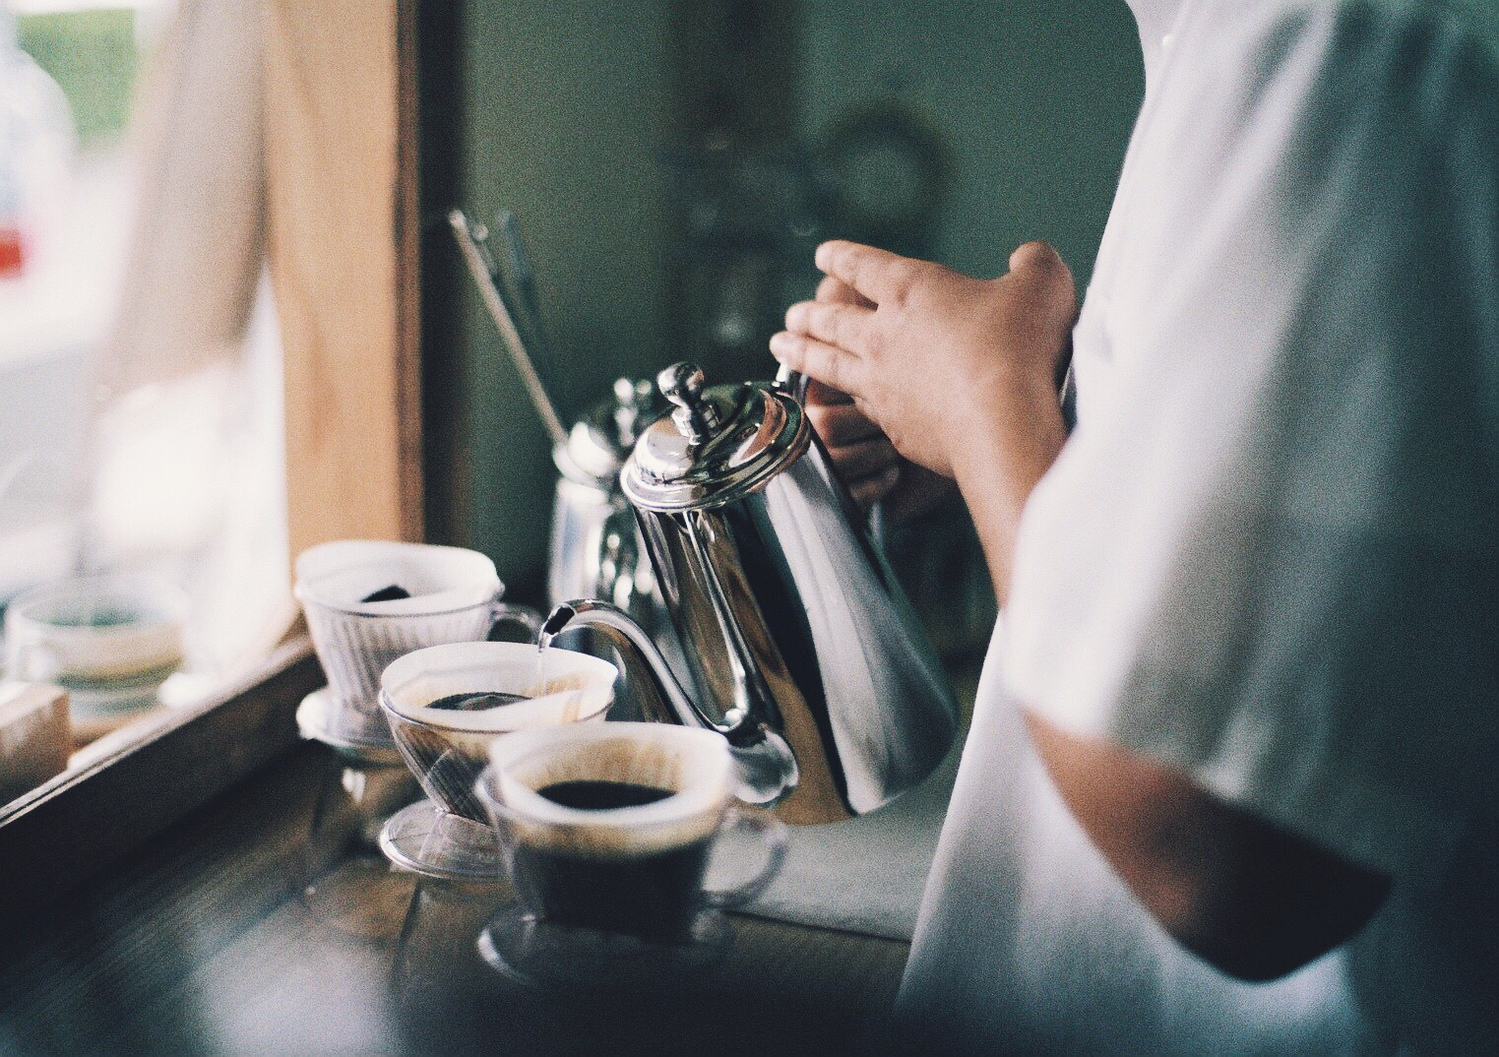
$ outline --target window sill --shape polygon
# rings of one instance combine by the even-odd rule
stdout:
[[[0,860],[6,863],[6,875],[0,882],[0,918],[16,915],[50,902],[202,804],[292,748],[298,740],[294,713],[302,698],[325,682],[305,634],[289,639],[247,677],[197,705],[162,716],[157,725],[115,749],[93,753],[84,767],[75,767],[0,809]]]

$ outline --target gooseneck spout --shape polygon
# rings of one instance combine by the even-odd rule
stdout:
[[[641,626],[622,609],[597,599],[579,599],[557,605],[546,618],[538,635],[538,644],[545,649],[562,631],[585,627],[605,628],[620,647],[626,681],[635,687],[646,689],[646,709],[652,720],[692,726],[705,726],[726,732],[713,723],[694,706],[670,669],[664,657]]]
[[[765,805],[779,800],[796,787],[800,775],[795,757],[784,738],[740,709],[732,709],[721,722],[715,721],[690,699],[659,649],[639,624],[622,609],[597,599],[576,599],[556,606],[544,622],[536,640],[543,649],[564,631],[588,626],[607,632],[620,651],[626,681],[642,693],[645,711],[652,720],[713,729],[726,738],[740,770],[739,799]]]

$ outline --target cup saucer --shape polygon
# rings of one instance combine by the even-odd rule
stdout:
[[[339,704],[328,687],[324,687],[307,695],[298,707],[296,717],[300,734],[305,740],[314,740],[329,745],[343,757],[365,763],[402,765],[403,761],[395,745],[383,715],[377,710],[369,715]]]
[[[628,935],[556,924],[539,919],[517,900],[508,901],[494,914],[478,936],[478,953],[494,970],[521,986],[552,990],[629,992],[632,988],[658,990],[662,983],[699,978],[719,963],[733,943],[734,927],[721,911],[706,908],[695,917],[686,936],[674,941],[656,941]]]
[[[503,868],[495,833],[490,827],[439,809],[431,800],[423,799],[400,810],[389,818],[379,834],[378,846],[389,860],[397,866],[424,876],[456,881],[493,880],[502,876]]]

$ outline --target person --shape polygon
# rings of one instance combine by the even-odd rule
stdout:
[[[1212,1054],[1499,1054],[1499,233],[1499,70],[1484,7],[1388,0],[1131,0],[1145,53],[1146,92],[1081,315],[1067,266],[1043,243],[1021,245],[1001,278],[983,281],[847,241],[821,245],[816,299],[791,306],[772,353],[815,381],[808,412],[859,499],[914,510],[956,487],[975,520],[1002,608],[898,1006],[899,1024],[929,1052]],[[1077,426],[1069,437],[1058,410],[1055,372],[1070,343],[1077,386]]]

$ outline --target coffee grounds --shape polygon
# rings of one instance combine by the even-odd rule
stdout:
[[[391,585],[376,591],[361,599],[361,603],[372,603],[408,599],[412,597],[409,591],[397,585]]]
[[[461,711],[476,711],[488,709],[529,700],[528,696],[501,692],[475,692],[450,695],[430,702],[426,707],[431,709]]]
[[[564,807],[586,810],[605,810],[646,805],[660,801],[672,795],[674,791],[641,784],[603,780],[573,780],[550,784],[538,790],[540,795]]]

